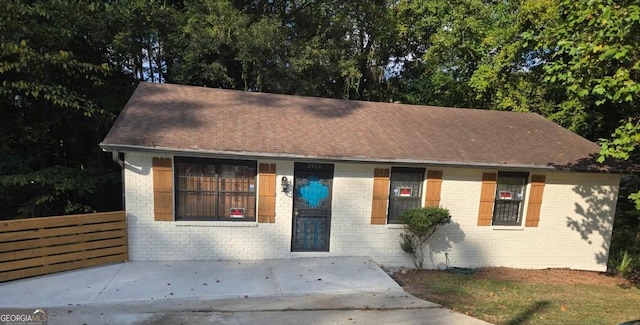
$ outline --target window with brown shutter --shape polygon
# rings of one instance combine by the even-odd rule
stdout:
[[[154,221],[173,221],[173,183],[172,162],[171,158],[160,158],[154,157],[152,161],[153,175],[154,199]]]
[[[387,223],[401,223],[400,216],[407,210],[421,207],[422,203],[422,189],[424,181],[424,168],[393,167],[391,170],[390,183],[389,207]]]
[[[199,158],[187,157],[175,157],[175,164],[176,220],[197,221],[256,221],[256,200],[255,183],[257,171],[256,161]]]
[[[484,173],[482,182],[481,199],[478,220],[478,226],[500,225],[507,226],[521,226],[523,217],[523,205],[525,194],[526,185],[529,178],[529,174],[525,172],[500,172],[496,173]],[[545,181],[545,175],[531,175],[525,227],[537,227],[540,219],[540,211]]]
[[[259,166],[258,177],[259,181],[258,218],[258,223],[275,223],[275,208],[276,186],[276,164],[271,164],[261,163]]]
[[[538,227],[539,222],[540,218],[540,214],[545,183],[546,175],[532,175],[529,195],[529,199],[526,217],[525,227]]]
[[[442,178],[443,172],[441,171],[429,170],[427,174],[427,184],[425,196],[425,207],[437,207],[440,205],[441,193]]]
[[[389,193],[390,169],[386,168],[376,168],[374,171],[373,198],[372,203],[371,224],[377,224],[382,225],[386,224]]]
[[[525,194],[525,190],[529,174],[521,172],[498,172],[497,183],[497,187],[495,195],[495,203],[493,211],[493,225],[519,226],[522,225],[523,205]]]

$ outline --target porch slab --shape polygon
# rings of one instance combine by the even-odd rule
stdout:
[[[329,257],[325,258],[303,258],[280,260],[130,262],[65,272],[9,282],[0,284],[0,308],[45,309],[50,324],[125,324],[130,325],[153,324],[199,323],[246,324],[261,323],[298,324],[371,323],[424,324],[426,319],[429,324],[489,324],[483,321],[448,310],[439,305],[419,299],[407,293],[371,259],[366,257]]]
[[[382,293],[404,292],[402,288],[383,271],[372,259],[365,257],[330,257],[326,258],[303,258],[279,260],[231,260],[209,261],[136,261],[59,273],[4,283],[0,284],[0,307],[58,307],[63,306],[134,301],[159,301],[184,298],[241,298],[288,295],[377,292]]]

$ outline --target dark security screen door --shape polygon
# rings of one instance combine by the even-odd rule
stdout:
[[[294,168],[294,179],[293,198],[294,202],[293,211],[293,220],[292,251],[329,251],[329,242],[331,211],[331,196],[332,188],[333,168],[333,164],[305,163],[295,163]]]

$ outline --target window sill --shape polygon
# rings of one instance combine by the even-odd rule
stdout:
[[[509,226],[503,225],[499,225],[497,226],[491,226],[491,229],[494,230],[499,230],[497,231],[506,230],[517,231],[521,231],[525,230],[525,227],[520,225],[516,226]]]
[[[385,228],[386,227],[388,229],[403,229],[407,226],[404,224],[392,223],[390,224],[386,224]]]
[[[176,221],[175,224],[176,227],[257,227],[258,223],[254,221],[248,221],[244,222],[238,221]]]

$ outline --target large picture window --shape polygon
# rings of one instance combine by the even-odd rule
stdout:
[[[176,220],[209,221],[254,221],[256,216],[256,195],[255,191],[256,171],[256,161],[203,159],[180,157],[175,157]]]
[[[523,212],[523,203],[525,195],[525,190],[528,178],[528,173],[506,172],[498,172],[494,209],[493,212],[493,225],[521,225]]]
[[[388,223],[400,223],[400,215],[407,210],[413,208],[421,207],[422,190],[422,186],[424,178],[424,169],[416,168],[392,168],[391,172],[390,181],[389,202]]]

